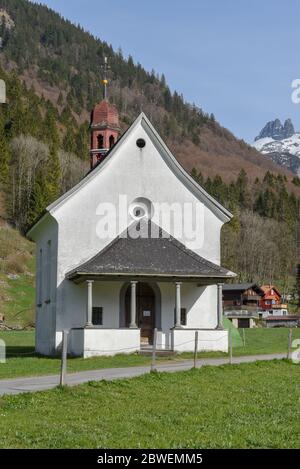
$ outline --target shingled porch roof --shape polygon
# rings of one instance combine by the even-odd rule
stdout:
[[[161,280],[185,280],[196,281],[202,279],[214,279],[223,280],[235,277],[234,273],[201,257],[149,220],[135,222],[96,255],[66,274],[66,278],[79,283],[87,279],[120,278],[144,278],[155,277]],[[156,233],[155,238],[150,234]]]

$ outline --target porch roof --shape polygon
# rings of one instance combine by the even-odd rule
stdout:
[[[142,219],[142,221],[134,222],[119,236],[92,258],[66,274],[66,278],[78,282],[88,279],[107,277],[111,278],[142,277],[146,278],[154,277],[166,280],[177,279],[187,279],[196,281],[203,278],[216,279],[228,279],[234,277],[234,273],[201,257],[149,220]]]

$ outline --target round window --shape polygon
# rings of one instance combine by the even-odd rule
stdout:
[[[138,218],[143,218],[141,217],[145,216],[145,211],[143,207],[138,206],[134,208],[133,212],[135,217]]]
[[[140,149],[141,147],[141,149],[145,147],[146,143],[144,139],[143,138],[138,138],[140,139],[137,139],[136,144]]]
[[[138,220],[145,217],[146,218],[152,218],[153,214],[153,206],[150,200],[142,197],[138,197],[140,198],[137,198],[130,204],[129,209],[129,213],[130,215],[133,219]]]

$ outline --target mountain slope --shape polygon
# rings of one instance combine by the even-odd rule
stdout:
[[[300,133],[294,131],[294,127],[290,119],[287,119],[283,126],[278,118],[267,123],[255,140],[252,146],[263,154],[268,156],[273,161],[279,165],[290,170],[296,174],[300,174]]]
[[[4,21],[0,29],[1,45],[0,60],[6,71],[15,71],[28,87],[33,87],[35,93],[49,100],[59,112],[61,123],[61,141],[68,151],[77,152],[76,139],[80,127],[87,149],[88,143],[87,124],[89,113],[93,106],[101,97],[102,92],[99,83],[103,56],[107,54],[111,68],[110,100],[117,105],[121,115],[122,128],[125,129],[142,108],[167,142],[179,160],[189,171],[194,167],[201,171],[205,176],[219,174],[228,181],[237,176],[241,168],[245,169],[250,179],[260,176],[268,170],[275,173],[285,173],[289,178],[290,172],[280,168],[241,140],[236,139],[231,133],[216,122],[213,115],[209,115],[200,109],[185,102],[177,92],[171,93],[163,75],[158,78],[154,72],[146,72],[139,63],[135,65],[132,58],[124,59],[121,52],[116,52],[108,44],[95,38],[81,28],[72,24],[47,7],[31,3],[25,0],[0,0],[0,8],[4,11],[10,26]]]

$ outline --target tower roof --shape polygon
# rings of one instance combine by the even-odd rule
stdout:
[[[95,106],[92,112],[91,117],[91,125],[96,126],[100,125],[101,126],[106,126],[119,127],[119,117],[118,112],[115,106],[111,104],[106,100],[102,100],[100,103]]]

